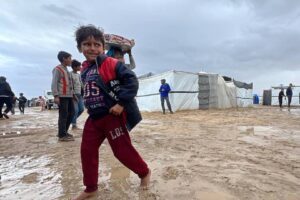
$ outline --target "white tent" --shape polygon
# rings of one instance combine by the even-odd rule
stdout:
[[[160,79],[166,79],[172,90],[169,96],[173,111],[208,108],[220,108],[243,107],[252,105],[252,83],[250,89],[248,84],[247,90],[243,85],[245,83],[232,81],[225,81],[222,76],[217,74],[197,73],[193,73],[173,70],[152,76],[139,79],[139,90],[136,99],[141,111],[160,111],[161,109],[159,90],[161,84]]]

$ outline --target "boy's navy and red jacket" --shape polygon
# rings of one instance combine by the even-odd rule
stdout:
[[[116,59],[103,55],[97,56],[96,63],[90,63],[86,61],[82,63],[81,77],[84,87],[84,103],[87,109],[89,114],[92,119],[97,119],[109,114],[109,109],[113,106],[118,103],[119,105],[124,106],[126,125],[129,132],[134,126],[140,122],[142,118],[139,109],[135,100],[139,86],[137,78],[134,72],[127,68],[124,64],[120,62]],[[106,87],[116,95],[118,99],[117,101],[112,100],[101,88],[98,83],[99,74],[100,75]]]

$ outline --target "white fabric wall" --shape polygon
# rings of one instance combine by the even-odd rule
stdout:
[[[198,93],[199,89],[199,78],[198,74],[194,73],[183,72],[177,71],[169,71],[164,73],[145,78],[139,79],[139,89],[138,94],[136,98],[138,105],[141,111],[161,111],[161,103],[160,99],[159,90],[161,83],[161,79],[166,79],[166,81],[170,86],[172,91],[176,93],[170,93],[169,96],[170,101],[173,111],[181,110],[198,109],[199,107]],[[222,76],[215,74],[208,74],[210,91],[209,98],[209,104],[208,108],[229,108],[238,106],[240,107],[244,107],[252,105],[252,90],[241,89],[236,87],[233,82],[225,82]],[[242,99],[250,96],[251,99]],[[165,102],[165,107],[167,110],[167,106]],[[241,97],[243,98],[236,98]]]
[[[237,103],[238,107],[249,107],[253,106],[253,90],[251,89],[240,88],[236,87],[237,89]]]
[[[198,75],[194,73],[181,72],[177,71],[169,71],[164,73],[149,77],[141,79],[139,79],[139,89],[138,94],[136,98],[138,105],[141,111],[161,111],[161,103],[160,99],[159,90],[161,83],[160,79],[166,79],[166,81],[170,86],[172,91],[190,92],[194,91],[194,92],[198,91]],[[173,111],[182,110],[194,109],[198,109],[198,100],[197,93],[170,93],[169,98]],[[165,107],[167,110],[167,106],[165,102]],[[144,95],[150,95],[148,96],[142,96]]]
[[[236,87],[232,84],[234,83],[226,83],[222,77],[218,75],[217,95],[218,99],[218,103],[217,108],[223,109],[226,108],[236,107]]]

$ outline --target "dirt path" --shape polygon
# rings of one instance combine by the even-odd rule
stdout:
[[[104,143],[100,150],[99,197],[94,199],[136,199],[140,200],[169,199],[184,200],[188,199],[219,200],[234,200],[243,199],[256,200],[260,199],[269,200],[299,200],[300,191],[300,109],[283,110],[273,107],[260,107],[248,109],[241,109],[194,111],[184,111],[166,115],[159,113],[143,113],[143,121],[131,134],[133,143],[152,169],[153,174],[151,188],[148,192],[138,191],[139,178],[124,167],[115,159],[107,142]],[[83,189],[80,159],[80,149],[81,131],[70,131],[76,138],[75,142],[58,142],[56,137],[57,131],[57,111],[40,112],[37,108],[32,108],[24,115],[16,115],[7,120],[0,120],[0,199],[67,199],[73,196]],[[87,115],[85,114],[78,120],[81,128]]]

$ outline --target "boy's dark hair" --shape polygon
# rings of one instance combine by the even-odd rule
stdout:
[[[114,52],[115,50],[115,54],[119,54],[118,53],[122,56],[124,56],[124,53],[121,48],[117,47],[116,46]]]
[[[71,65],[72,69],[73,69],[78,66],[81,66],[81,63],[78,61],[74,59],[74,61],[73,59]]]
[[[96,40],[100,40],[102,42],[103,46],[103,48],[105,44],[103,31],[96,27],[97,26],[92,25],[88,25],[86,26],[81,26],[76,30],[75,35],[77,44],[77,48],[80,49],[80,46],[83,41],[90,37],[94,37]]]
[[[6,81],[6,77],[2,76],[0,76],[0,81]]]
[[[58,55],[57,56],[58,60],[62,63],[64,59],[66,59],[70,57],[71,55],[71,54],[64,51],[59,51]]]
[[[23,96],[23,93],[20,93],[20,96]]]

